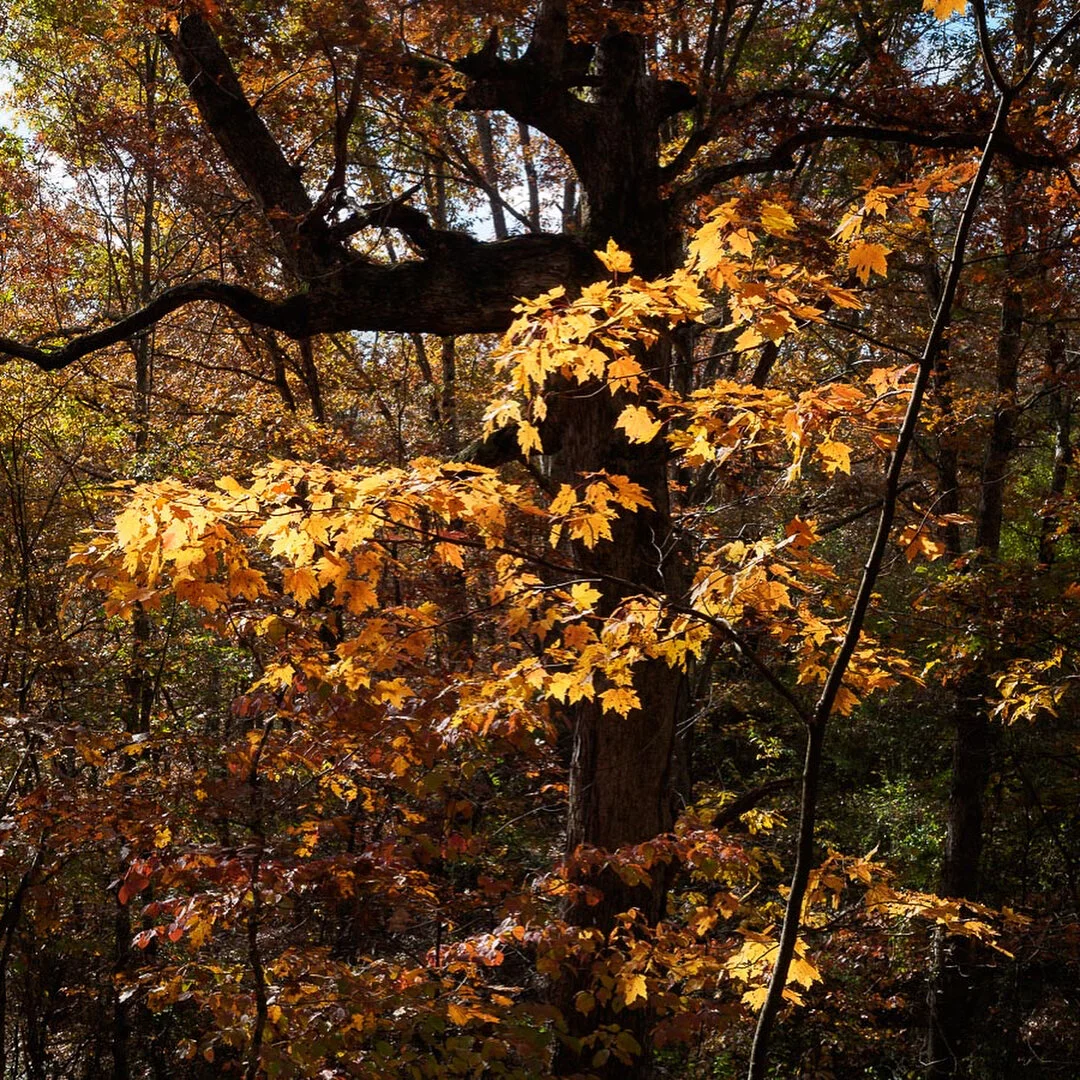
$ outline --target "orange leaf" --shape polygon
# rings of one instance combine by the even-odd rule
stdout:
[[[850,475],[851,470],[850,455],[850,448],[842,442],[826,439],[820,445],[817,451],[827,473],[833,473],[840,471]]]
[[[887,267],[886,258],[890,250],[881,244],[868,242],[859,244],[850,250],[848,262],[849,268],[854,270],[857,276],[865,285],[868,281],[871,271],[883,277],[887,275]]]
[[[963,15],[966,9],[966,0],[923,0],[923,11],[932,12],[936,18],[942,21],[948,20],[953,13]]]
[[[644,406],[630,405],[625,408],[616,423],[616,427],[623,429],[629,441],[635,443],[648,443],[658,434],[662,426]]]

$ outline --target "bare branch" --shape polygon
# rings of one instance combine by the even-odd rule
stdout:
[[[58,370],[90,354],[131,338],[148,329],[176,310],[195,302],[206,301],[218,304],[255,323],[291,334],[307,320],[307,302],[305,297],[297,296],[278,302],[266,300],[243,287],[212,280],[201,280],[176,286],[166,290],[143,307],[101,329],[71,337],[65,344],[56,348],[40,347],[0,337],[0,355],[26,360],[47,371]],[[58,331],[57,336],[63,336],[63,331]]]
[[[282,149],[246,97],[235,70],[208,23],[200,14],[192,14],[181,20],[176,35],[162,30],[160,37],[172,55],[203,120],[229,162],[282,241],[282,255],[302,278],[312,279],[354,257],[331,235],[326,222],[317,215],[312,215],[313,205],[302,183],[299,171],[290,164]]]
[[[672,197],[676,205],[684,205],[713,188],[738,177],[794,169],[797,163],[796,151],[828,140],[839,139],[923,147],[934,149],[978,149],[987,143],[989,131],[957,131],[936,133],[863,124],[821,124],[797,132],[778,143],[770,153],[734,161],[702,170],[680,185]],[[1068,153],[1037,154],[1020,148],[1004,130],[995,134],[995,152],[1019,167],[1034,170],[1066,168]]]

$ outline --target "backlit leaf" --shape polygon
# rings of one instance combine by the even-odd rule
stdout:
[[[626,434],[628,440],[634,443],[647,443],[653,440],[661,429],[662,425],[644,406],[630,405],[625,408],[616,422],[616,427],[621,428]]]
[[[932,12],[937,19],[944,21],[948,19],[954,14],[963,15],[966,9],[966,0],[923,0],[923,11]]]
[[[632,263],[630,255],[618,247],[613,240],[609,240],[604,251],[593,251],[603,265],[613,274],[629,274],[632,269]]]
[[[856,275],[864,284],[868,283],[871,271],[883,277],[887,275],[887,268],[886,257],[890,250],[883,245],[878,243],[865,242],[857,245],[849,252],[848,262],[849,268],[855,271]]]

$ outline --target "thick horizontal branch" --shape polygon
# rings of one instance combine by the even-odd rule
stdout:
[[[24,359],[47,371],[57,370],[95,352],[145,332],[172,313],[197,301],[218,304],[254,324],[300,339],[318,334],[354,331],[389,331],[446,335],[499,332],[510,326],[519,298],[535,296],[561,284],[570,292],[599,277],[602,271],[591,250],[566,236],[531,235],[485,244],[457,234],[437,234],[442,238],[454,235],[456,242],[438,246],[429,259],[403,262],[391,266],[360,263],[343,268],[312,289],[280,300],[267,299],[242,286],[213,280],[202,280],[169,287],[145,306],[101,329],[71,337],[65,344],[51,349],[0,337],[0,356]]]
[[[265,299],[243,287],[214,280],[199,280],[167,289],[142,308],[100,329],[72,337],[65,345],[56,348],[38,347],[0,336],[0,356],[26,360],[47,371],[59,370],[84,357],[122,341],[133,338],[153,327],[165,317],[183,307],[201,301],[215,303],[236,313],[253,323],[290,333],[289,327],[303,322],[306,317],[307,298],[301,295],[278,302]]]
[[[310,319],[305,333],[375,330],[450,335],[503,332],[514,319],[514,309],[521,298],[533,297],[562,284],[570,295],[605,273],[590,248],[568,236],[532,234],[494,242],[478,242],[466,235],[432,230],[432,248],[425,259],[384,266],[361,264],[348,267],[311,292]]]

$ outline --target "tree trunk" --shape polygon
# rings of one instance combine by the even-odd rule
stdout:
[[[673,779],[678,718],[686,710],[685,675],[659,660],[638,665],[633,682],[642,706],[625,717],[602,713],[597,702],[582,702],[569,716],[573,737],[566,850],[571,859],[580,846],[610,851],[670,832],[674,823]],[[658,127],[642,38],[614,32],[599,47],[596,59],[604,108],[579,170],[587,211],[584,227],[591,246],[601,249],[610,238],[632,255],[635,271],[649,277],[673,270],[679,254],[657,195]],[[575,554],[582,572],[599,576],[603,611],[609,614],[626,598],[645,589],[677,593],[681,572],[672,552],[672,529],[665,447],[631,445],[613,425],[625,402],[607,393],[575,396],[559,403],[559,450],[555,466],[557,480],[579,484],[581,474],[599,471],[623,475],[646,489],[654,509],[622,516],[613,529],[613,540]],[[584,1017],[573,1006],[573,994],[590,982],[587,969],[576,979],[567,979],[558,998],[572,1038],[596,1031],[604,1023],[629,1029],[646,1051],[627,1065],[613,1056],[593,1066],[594,1043],[579,1054],[575,1045],[561,1046],[554,1065],[557,1076],[586,1072],[605,1079],[648,1075],[647,1014],[642,1010],[595,1011]],[[627,885],[613,870],[579,876],[579,883],[598,887],[603,897],[596,903],[572,902],[568,920],[579,928],[593,928],[606,936],[619,914],[635,907],[651,925],[662,917],[668,880],[662,867],[655,867],[650,884]],[[646,361],[666,383],[669,377],[670,349],[661,345]]]
[[[976,899],[979,893],[979,867],[983,844],[983,798],[990,775],[994,734],[985,701],[990,689],[986,671],[981,663],[957,688],[950,796],[947,813],[947,834],[939,891],[946,897]],[[1015,451],[1015,431],[1018,415],[1017,386],[1024,304],[1016,276],[1009,274],[1004,285],[995,382],[997,397],[982,469],[975,544],[984,558],[996,559],[1001,547],[1004,497],[1009,463]],[[985,989],[976,949],[971,940],[938,933],[928,995],[928,1076],[934,1079],[969,1076],[967,1072],[978,999]]]
[[[528,196],[528,220],[533,231],[539,232],[541,228],[539,181],[533,151],[530,131],[527,124],[519,123],[518,129]]]
[[[998,399],[995,408],[981,476],[980,495],[977,523],[976,545],[992,558],[997,558],[1000,548],[1003,519],[1003,510],[1008,464],[1015,447],[1014,433],[1019,411],[1017,400],[1017,381],[1023,319],[1023,297],[1015,283],[1011,281],[1006,286],[1002,302],[1001,324],[998,342],[996,388]]]
[[[475,125],[481,152],[484,180],[488,186],[487,192],[492,221],[492,228],[497,240],[505,240],[509,235],[504,208],[499,187],[498,169],[494,148],[493,133],[490,118],[486,112],[477,112],[474,117]],[[432,215],[437,227],[445,228],[445,218],[440,225],[437,215]],[[445,203],[445,187],[442,194]]]
[[[1055,555],[1058,520],[1055,505],[1064,495],[1072,461],[1071,433],[1073,402],[1073,393],[1061,380],[1067,352],[1067,336],[1059,326],[1053,324],[1047,328],[1047,368],[1052,381],[1049,404],[1054,430],[1053,466],[1046,510],[1040,521],[1039,564],[1050,567]]]
[[[941,415],[941,423],[938,435],[934,462],[937,474],[937,502],[935,508],[940,515],[958,515],[960,511],[959,457],[955,427],[952,385],[952,369],[948,339],[943,344],[933,376],[932,385],[935,404]],[[928,255],[923,270],[924,282],[932,310],[936,308],[941,296],[942,278],[940,268],[932,255]],[[961,549],[960,525],[955,519],[941,528],[941,538],[950,559],[958,557]]]

